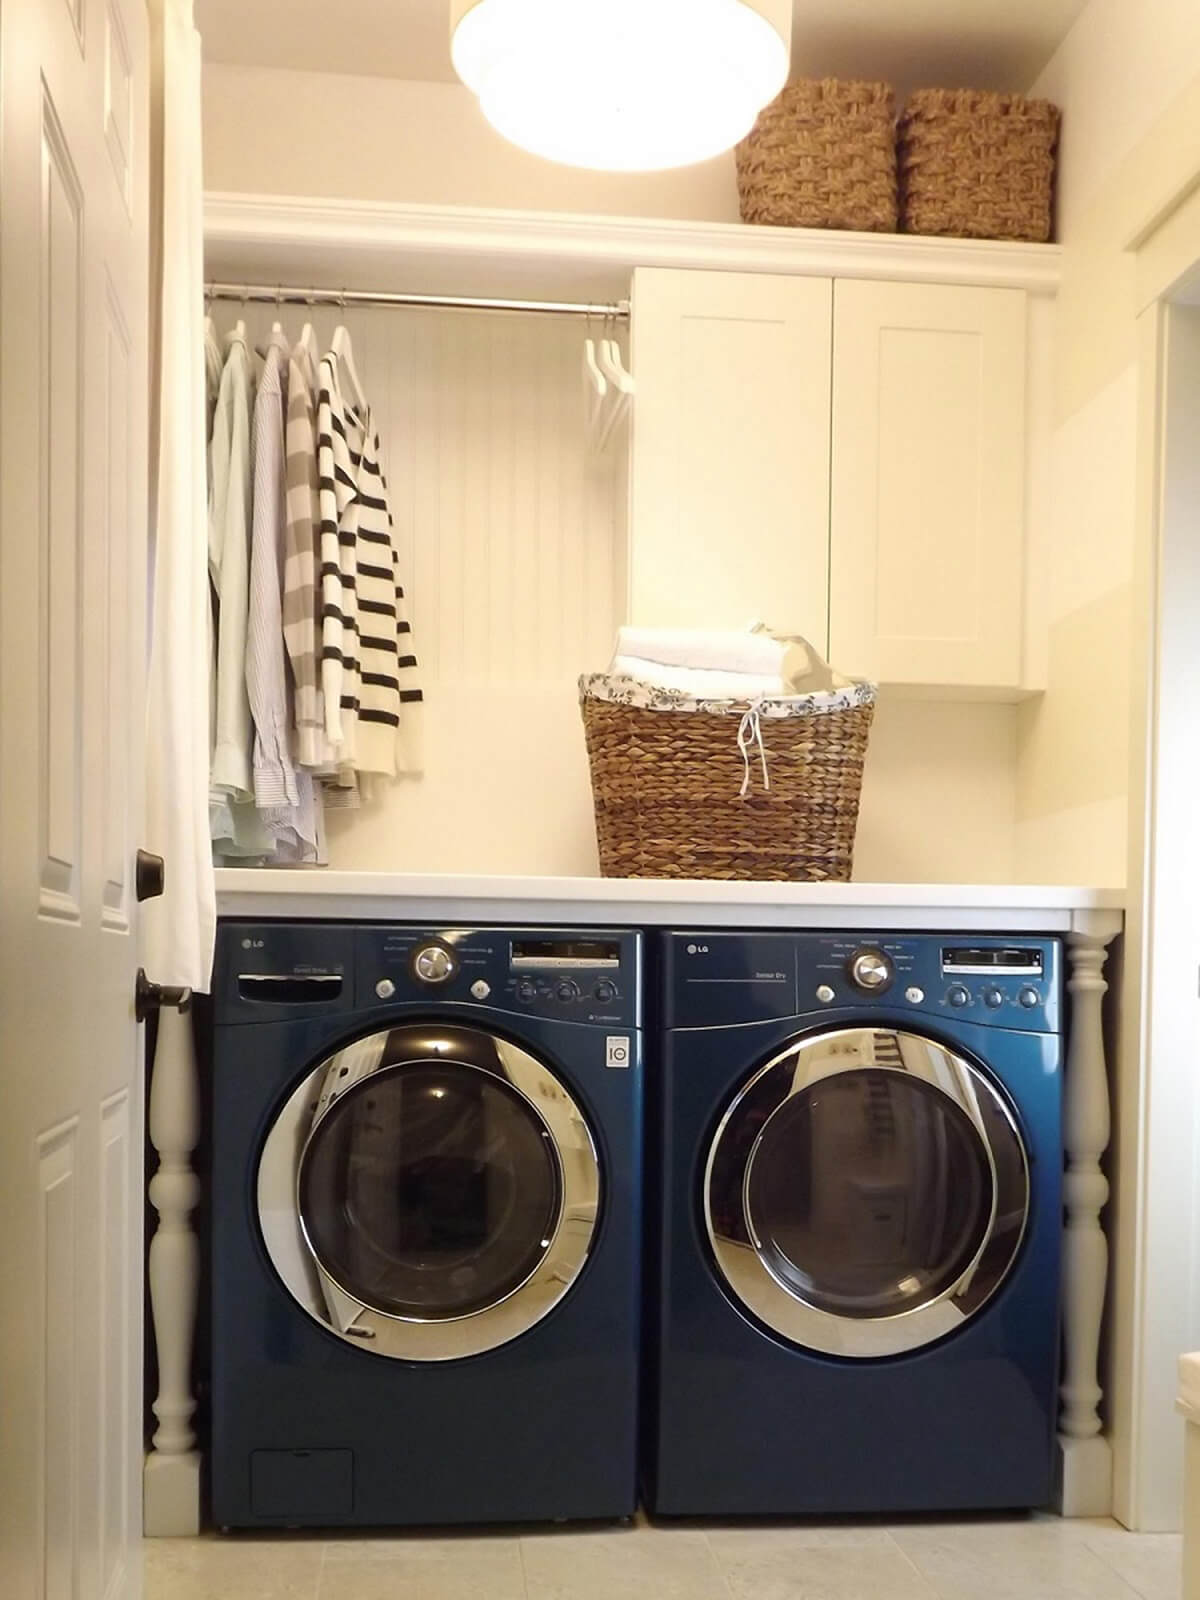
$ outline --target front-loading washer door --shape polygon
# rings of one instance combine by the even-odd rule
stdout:
[[[1029,1212],[1030,1186],[1027,1154],[1008,1104],[985,1071],[937,1041],[901,1029],[835,1029],[798,1039],[752,1074],[727,1107],[708,1151],[703,1198],[707,1229],[718,1271],[731,1295],[778,1335],[802,1347],[848,1358],[877,1358],[917,1349],[955,1332],[996,1292],[1017,1259]]]
[[[449,1360],[490,1350],[529,1330],[570,1290],[586,1262],[598,1222],[601,1180],[595,1142],[579,1105],[549,1067],[507,1041],[473,1028],[424,1024],[382,1030],[340,1049],[308,1074],[279,1112],[262,1147],[257,1186],[261,1234],[275,1269],[296,1300],[331,1332],[377,1355],[413,1360]]]

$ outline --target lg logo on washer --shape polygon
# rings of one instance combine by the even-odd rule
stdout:
[[[698,945],[694,943],[690,943],[687,947],[687,953],[690,955],[705,954],[709,953],[709,945]]]

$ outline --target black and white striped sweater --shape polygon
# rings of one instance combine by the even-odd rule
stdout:
[[[336,354],[323,357],[319,378],[317,458],[320,523],[322,617],[322,678],[327,733],[342,769],[389,775],[420,770],[418,722],[423,696],[417,682],[417,665],[380,457],[380,442],[369,412],[362,418],[342,398]]]

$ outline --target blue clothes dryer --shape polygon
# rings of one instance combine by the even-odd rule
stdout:
[[[635,1510],[641,1213],[640,935],[630,932],[427,928],[275,922],[222,924],[214,985],[212,1229],[212,1498],[215,1521],[224,1528],[619,1518]]]
[[[672,934],[664,939],[662,1060],[655,1109],[660,1156],[650,1311],[645,1490],[652,1510],[669,1515],[840,1513],[1038,1507],[1050,1500],[1059,1340],[1061,1201],[1061,950],[1055,939],[751,933]]]

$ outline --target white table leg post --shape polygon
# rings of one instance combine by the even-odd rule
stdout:
[[[199,1096],[191,1017],[166,1007],[159,1012],[158,1036],[149,1097],[149,1134],[160,1163],[147,1191],[159,1218],[149,1251],[148,1276],[160,1387],[153,1408],[158,1424],[144,1468],[144,1533],[149,1537],[195,1535],[200,1526],[200,1458],[191,1421],[196,1401],[192,1392],[192,1364],[199,1278],[199,1245],[191,1220],[201,1191],[190,1160],[199,1135]]]
[[[1112,932],[1079,931],[1068,936],[1069,989],[1074,1001],[1064,1080],[1064,1141],[1065,1145],[1063,1271],[1063,1374],[1059,1431],[1059,1508],[1064,1517],[1108,1516],[1112,1499],[1111,1444],[1102,1432],[1098,1359],[1108,1271],[1108,1244],[1099,1218],[1110,1191],[1100,1164],[1110,1139],[1110,1105],[1103,1031],[1103,998],[1108,986],[1103,973]]]

